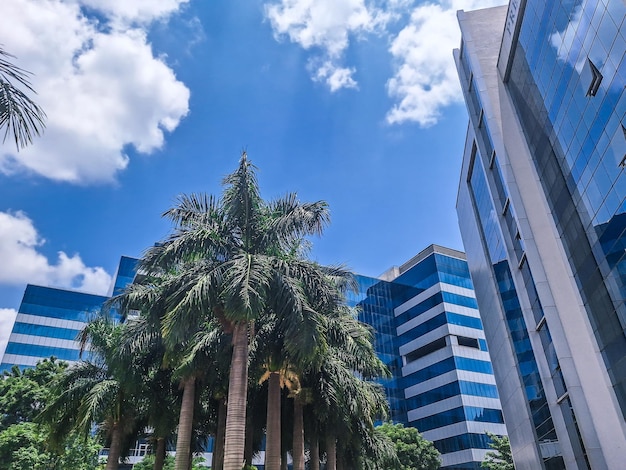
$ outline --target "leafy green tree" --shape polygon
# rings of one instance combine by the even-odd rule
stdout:
[[[384,468],[390,470],[436,470],[440,468],[441,463],[438,452],[430,441],[428,441],[422,437],[418,430],[412,427],[405,427],[401,424],[385,423],[377,427],[377,431],[381,433],[394,444],[397,457],[394,461],[388,461],[375,463],[369,468]]]
[[[90,436],[84,438],[74,433],[65,440],[59,452],[49,446],[49,429],[44,425],[32,422],[21,422],[10,426],[0,433],[0,470],[96,470],[98,466],[98,453],[101,447],[95,439]]]
[[[10,469],[59,470],[93,470],[97,469],[98,453],[101,447],[90,435],[85,439],[80,438],[75,434],[70,435],[56,447],[50,447],[50,430],[45,424],[33,422],[47,404],[55,400],[55,385],[67,368],[67,363],[57,361],[54,357],[39,362],[35,367],[22,370],[14,366],[11,371],[5,371],[4,376],[0,381],[0,470]]]
[[[13,424],[32,421],[45,407],[52,397],[51,383],[67,368],[67,363],[58,361],[53,357],[39,362],[34,368],[28,368],[21,371],[16,365],[9,371],[4,371],[4,376],[0,382],[0,431]]]
[[[0,45],[0,129],[6,126],[3,143],[11,133],[18,150],[33,142],[33,135],[38,135],[44,130],[45,113],[24,91],[35,93],[29,82],[29,72],[14,65],[10,60],[13,56],[8,53]]]
[[[44,427],[36,423],[28,422],[22,422],[10,426],[0,433],[0,470],[24,469],[43,470],[52,467],[54,463],[54,455],[46,450],[46,442],[47,434]]]
[[[515,469],[508,436],[500,436],[487,432],[487,434],[491,440],[489,444],[493,450],[487,452],[484,460],[481,465],[484,468],[492,470],[513,470]]]
[[[63,452],[57,460],[57,464],[55,468],[59,470],[98,470],[102,467],[99,463],[99,452],[102,448],[102,446],[95,437],[89,436],[85,437],[81,436],[77,433],[72,433],[65,441],[63,447]]]

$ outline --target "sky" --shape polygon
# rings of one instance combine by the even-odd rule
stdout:
[[[323,264],[343,264],[360,274],[375,276],[406,261],[432,243],[463,250],[454,208],[467,121],[451,51],[461,43],[455,12],[505,4],[506,0],[158,0],[2,0],[0,43],[16,65],[32,73],[33,98],[47,113],[45,133],[19,152],[9,137],[0,146],[0,353],[10,329],[27,283],[107,294],[121,255],[140,257],[144,250],[167,235],[172,227],[160,215],[176,202],[177,195],[198,192],[220,195],[222,177],[234,170],[244,149],[257,168],[263,198],[272,199],[295,191],[301,201],[328,201],[332,222],[321,238],[313,239],[312,257]]]

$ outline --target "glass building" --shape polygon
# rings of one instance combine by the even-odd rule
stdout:
[[[100,307],[109,297],[61,289],[31,285],[27,285],[0,367],[0,372],[11,369],[15,364],[21,368],[35,366],[40,360],[52,356],[71,363],[79,360],[80,346],[76,338],[89,319],[100,311]],[[113,286],[114,293],[121,292],[125,286],[133,280],[137,259],[122,256]]]
[[[470,118],[459,187],[457,209],[461,231],[490,350],[517,470],[529,469],[623,469],[626,452],[626,217],[626,92],[626,3],[618,0],[575,0],[546,2],[542,0],[511,0],[508,6],[458,13],[463,38],[455,59]]]
[[[361,291],[351,298],[352,303],[361,306],[360,319],[374,328],[376,352],[392,371],[392,378],[383,381],[391,407],[393,420],[417,428],[442,453],[442,469],[479,469],[488,447],[487,431],[500,435],[507,434],[483,330],[464,253],[432,245],[402,266],[390,270],[379,279],[357,276]]]

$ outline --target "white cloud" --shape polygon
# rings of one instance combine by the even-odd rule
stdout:
[[[47,0],[3,0],[3,13],[0,17],[0,43],[17,58],[17,65],[34,73],[32,81],[37,93],[36,100],[46,111],[48,118],[45,134],[25,149],[17,153],[11,141],[0,146],[0,172],[30,171],[55,180],[83,183],[113,180],[117,172],[124,169],[129,162],[124,147],[132,144],[139,152],[150,153],[164,145],[164,131],[173,131],[188,111],[189,91],[162,59],[155,56],[142,28],[125,26],[120,22],[101,24],[84,16],[77,1]],[[83,0],[83,4],[101,10],[112,18],[136,23],[164,17],[172,12],[185,0],[149,1],[125,1]]]
[[[429,3],[418,6],[413,10],[409,22],[393,40],[390,49],[395,65],[395,75],[387,82],[388,94],[397,102],[387,114],[387,122],[391,124],[413,121],[424,127],[430,126],[436,123],[443,108],[451,103],[462,101],[462,96],[451,51],[460,45],[460,33],[455,12],[460,9],[469,10],[505,4],[505,0],[443,0],[436,3]]]
[[[317,61],[313,60],[309,62],[309,70],[311,71],[313,80],[320,82],[325,82],[332,93],[342,88],[358,88],[357,82],[352,77],[355,71],[355,68],[345,68],[339,67],[330,61],[326,61],[320,65]]]
[[[0,359],[3,356],[10,336],[15,319],[17,315],[17,311],[13,309],[9,308],[0,308]]]
[[[98,10],[115,18],[126,21],[143,23],[166,17],[180,8],[181,4],[188,3],[189,0],[85,0],[75,0],[85,5]]]
[[[344,54],[352,40],[370,33],[389,34],[386,29],[392,22],[395,26],[405,13],[411,12],[409,22],[392,38],[389,50],[394,64],[394,74],[387,83],[387,90],[394,103],[386,118],[388,123],[393,124],[412,121],[425,127],[435,124],[444,106],[463,100],[452,56],[452,49],[459,47],[460,33],[455,12],[460,9],[469,10],[505,4],[508,0],[431,0],[413,8],[414,0],[282,0],[266,5],[265,11],[277,39],[285,37],[307,50],[311,50],[312,57],[307,64],[313,80],[323,82],[333,91],[343,88],[358,88],[354,76],[357,70],[342,63]]]
[[[364,0],[281,0],[277,3],[267,4],[265,8],[266,17],[270,20],[276,39],[285,36],[305,49],[315,49],[314,57],[309,63],[312,78],[317,81],[324,81],[333,92],[343,87],[356,88],[356,82],[352,77],[354,69],[341,66],[342,57],[348,46],[351,37],[358,37],[381,29],[393,16],[393,7],[399,4],[398,0],[389,2],[379,2],[391,6],[386,10]]]
[[[31,220],[22,212],[0,212],[0,270],[0,283],[9,284],[17,284],[32,283],[50,286],[76,289],[81,291],[104,295],[109,289],[112,279],[110,275],[101,267],[87,267],[78,254],[70,256],[60,250],[56,263],[52,263],[37,249],[46,242],[41,238]]]

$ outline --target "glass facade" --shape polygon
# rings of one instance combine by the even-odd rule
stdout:
[[[506,320],[509,335],[516,355],[518,372],[525,387],[525,391],[538,445],[558,441],[535,357],[522,311],[506,254],[506,246],[498,222],[498,214],[494,208],[480,155],[474,146],[472,172],[468,179],[473,202],[488,255],[493,268],[493,272]],[[566,468],[561,456],[548,456],[543,463],[552,459],[551,465],[555,468]]]
[[[15,365],[21,368],[31,367],[44,358],[52,356],[62,360],[71,362],[79,360],[80,347],[76,339],[78,334],[84,326],[93,316],[98,314],[102,305],[109,297],[61,289],[31,285],[27,285],[0,367],[0,371],[9,370]],[[136,259],[122,257],[114,283],[114,292],[119,292],[134,279]]]
[[[385,382],[394,420],[416,427],[428,439],[432,440],[443,455],[443,469],[480,468],[474,454],[477,450],[483,453],[488,449],[485,428],[499,434],[506,434],[493,374],[467,264],[462,254],[433,245],[400,268],[392,280],[386,281],[359,276],[360,292],[351,297],[352,303],[361,307],[359,318],[375,328],[376,351],[392,372],[394,378]]]
[[[392,284],[378,279],[358,275],[357,280],[359,287],[359,292],[350,294],[349,303],[359,306],[359,320],[371,326],[374,332],[374,347],[379,358],[385,363],[392,375],[391,379],[383,379],[379,382],[384,386],[391,411],[391,419],[395,422],[406,423],[406,408],[404,404],[403,393],[400,382],[401,376],[401,359],[397,352],[396,333],[393,309]]]
[[[491,349],[500,351],[494,367],[503,399],[504,414],[515,436],[512,440],[516,467],[523,469],[565,469],[621,468],[626,438],[624,422],[626,415],[626,230],[626,3],[612,0],[511,0],[508,6],[458,14],[463,38],[455,59],[470,119],[457,206],[461,231]]]
[[[626,243],[626,175],[624,171],[626,152],[626,94],[623,89],[626,82],[626,32],[624,28],[626,5],[620,1],[598,0],[547,3],[539,0],[527,0],[508,87],[517,110],[532,156],[577,283],[622,412],[626,417],[626,276],[626,259],[623,247]]]

